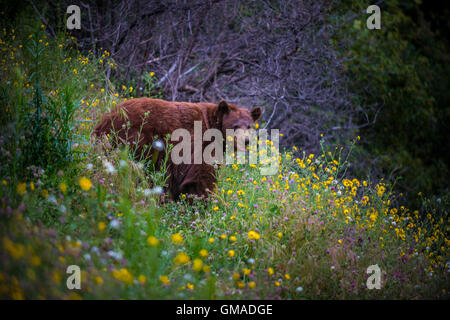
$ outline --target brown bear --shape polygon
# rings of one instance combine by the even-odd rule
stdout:
[[[213,128],[220,130],[225,138],[226,129],[249,129],[261,115],[261,107],[255,107],[251,111],[233,104],[222,101],[218,104],[206,103],[171,102],[158,99],[144,98],[137,98],[122,102],[112,111],[106,114],[94,129],[94,135],[99,136],[113,132],[118,138],[120,143],[127,143],[136,146],[136,158],[148,156],[149,149],[156,137],[162,139],[175,130],[181,128],[188,130],[193,137],[194,127],[194,121],[202,121],[202,131]],[[197,164],[176,164],[172,163],[169,156],[168,177],[168,187],[172,198],[176,199],[181,194],[193,194],[206,196],[208,190],[213,191],[216,181],[214,166],[205,163]],[[164,156],[164,151],[158,155],[156,166],[158,168]]]

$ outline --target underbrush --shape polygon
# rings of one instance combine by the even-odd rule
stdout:
[[[2,72],[1,97],[3,111],[1,115],[0,256],[0,298],[125,299],[216,299],[327,299],[448,298],[450,264],[449,260],[448,199],[431,202],[425,199],[421,212],[392,204],[398,198],[383,181],[377,182],[349,178],[345,173],[348,165],[340,150],[314,155],[305,155],[295,147],[280,154],[280,171],[274,176],[262,176],[259,165],[227,165],[218,169],[218,187],[208,201],[185,197],[173,203],[164,192],[164,172],[150,172],[142,162],[135,162],[128,149],[110,149],[107,142],[94,140],[90,137],[93,126],[103,113],[124,99],[132,97],[133,88],[124,84],[117,93],[105,74],[105,64],[114,65],[106,51],[101,58],[79,54],[69,38],[62,34],[56,39],[48,39],[40,26],[18,31],[4,30],[1,44]],[[377,264],[381,270],[381,290],[367,288],[367,267]],[[70,264],[81,268],[81,289],[69,290],[66,284]]]

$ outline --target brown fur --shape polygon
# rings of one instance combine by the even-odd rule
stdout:
[[[153,142],[155,136],[163,140],[166,135],[179,128],[183,128],[189,131],[193,138],[194,128],[194,121],[202,121],[202,132],[211,127],[221,130],[224,136],[226,129],[234,129],[238,128],[247,129],[259,118],[261,111],[260,107],[253,108],[251,112],[244,108],[223,101],[218,104],[206,103],[170,102],[158,99],[138,98],[123,102],[112,111],[106,114],[94,130],[94,135],[99,137],[112,132],[116,133],[121,143],[137,143],[137,155],[142,154],[147,157],[146,151]],[[214,168],[207,164],[186,164],[174,165],[169,158],[168,179],[169,190],[173,198],[177,198],[182,193],[202,195],[206,195],[208,189],[212,191],[216,182]],[[160,152],[157,167],[158,167],[164,154]]]

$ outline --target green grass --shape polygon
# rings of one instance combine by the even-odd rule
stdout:
[[[270,299],[383,299],[448,298],[449,270],[448,199],[426,203],[420,212],[395,205],[398,197],[382,181],[378,183],[344,177],[348,163],[339,149],[318,155],[304,155],[294,148],[281,152],[280,172],[275,176],[261,176],[259,166],[241,165],[222,166],[218,171],[218,187],[209,201],[182,199],[174,203],[151,187],[163,183],[162,173],[147,171],[142,163],[133,162],[129,150],[110,149],[108,141],[94,141],[90,136],[93,126],[103,113],[124,99],[132,97],[133,90],[126,84],[116,86],[106,79],[104,64],[111,63],[106,52],[103,57],[83,56],[74,47],[72,41],[62,34],[56,39],[48,39],[38,25],[32,31],[26,30],[5,31],[1,45],[2,71],[2,102],[6,109],[1,115],[2,130],[0,143],[2,162],[0,182],[0,298],[115,299],[243,299],[265,298]],[[26,145],[27,154],[36,154],[22,163],[24,153],[17,154],[16,149],[24,146],[20,137],[25,128],[43,127],[41,121],[31,126],[22,120],[31,114],[38,115],[36,97],[41,97],[48,112],[56,115],[40,136],[32,134],[34,142]],[[376,264],[382,269],[382,290],[367,290],[367,267]],[[80,266],[82,273],[81,290],[68,290],[66,268],[72,264]],[[50,139],[52,129],[62,130],[58,139]],[[71,146],[60,159],[60,144]],[[38,166],[24,167],[33,163],[33,159],[42,159]],[[62,110],[68,109],[71,117],[62,117]],[[32,147],[43,141],[41,149]]]

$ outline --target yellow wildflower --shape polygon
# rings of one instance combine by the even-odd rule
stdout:
[[[63,182],[59,184],[59,188],[61,191],[62,192],[65,194],[67,190],[67,187],[65,183]]]
[[[100,231],[104,231],[106,227],[106,224],[102,221],[98,223],[98,227]]]
[[[202,270],[203,264],[202,260],[197,258],[193,260],[193,265],[192,267],[194,271],[199,272]]]
[[[243,268],[242,270],[244,274],[245,275],[249,275],[251,272],[251,270],[247,268]]]
[[[41,265],[41,261],[40,257],[36,256],[32,256],[31,261],[31,265],[34,266],[39,266]]]
[[[98,277],[95,277],[94,281],[95,279],[95,281],[98,285],[102,285],[104,281],[103,280],[100,276],[96,276]]]
[[[81,188],[85,191],[89,191],[91,189],[92,185],[92,183],[89,178],[83,177],[82,176],[79,180],[79,184]]]
[[[172,243],[177,244],[181,244],[183,241],[183,237],[180,233],[176,233],[172,235],[171,238]]]
[[[129,284],[129,285],[133,283],[134,279],[130,272],[125,268],[120,268],[122,269],[118,270],[117,269],[113,271],[113,277],[124,282],[124,283]]]
[[[166,285],[170,284],[170,279],[165,275],[161,275],[159,278],[159,279],[162,283]]]
[[[253,231],[249,231],[248,234],[248,238],[251,240],[256,240],[260,239],[260,235],[257,232]]]
[[[62,280],[62,278],[60,274],[56,271],[53,274],[53,279],[55,283],[60,284]]]
[[[203,272],[208,273],[212,270],[211,269],[210,266],[206,265],[203,267]]]
[[[142,275],[139,275],[138,279],[139,283],[144,284],[145,284],[147,280],[146,276]]]
[[[177,264],[186,264],[190,262],[190,257],[185,253],[181,252],[177,254],[177,255],[174,259],[174,263]]]
[[[17,187],[16,189],[18,194],[22,196],[23,195],[26,193],[26,189],[27,187],[26,183],[20,183]]]
[[[157,246],[159,244],[159,240],[155,237],[153,236],[149,236],[147,239],[147,243],[152,246]]]

